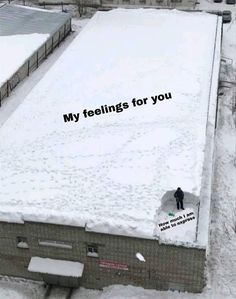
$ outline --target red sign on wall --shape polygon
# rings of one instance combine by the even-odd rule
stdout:
[[[103,268],[117,269],[120,270],[128,270],[128,265],[119,263],[117,262],[115,262],[107,260],[100,260],[99,262],[99,266]]]

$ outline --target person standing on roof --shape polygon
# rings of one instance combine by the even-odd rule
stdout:
[[[175,199],[176,197],[177,208],[179,210],[180,206],[183,211],[184,209],[183,205],[184,193],[180,187],[178,187],[174,194]]]

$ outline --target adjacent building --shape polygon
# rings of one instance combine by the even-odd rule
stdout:
[[[195,6],[197,1],[193,0],[101,0],[101,5],[104,7],[128,7],[126,8],[133,7],[138,7],[140,6],[145,8],[146,7],[154,7],[152,8],[159,7],[163,7],[176,8],[174,7],[189,9],[193,9]]]
[[[1,43],[0,54],[0,63],[1,67],[0,78],[0,106],[3,99],[9,96],[11,92],[18,84],[41,64],[47,57],[65,38],[71,32],[71,18],[70,14],[50,12],[45,10],[23,6],[5,4],[0,7],[0,39]]]

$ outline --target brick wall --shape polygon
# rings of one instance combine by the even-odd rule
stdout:
[[[27,268],[31,257],[36,256],[75,261],[79,261],[85,265],[83,276],[81,280],[81,285],[88,288],[96,288],[100,289],[111,284],[129,284],[149,288],[165,290],[170,289],[178,289],[183,291],[196,292],[201,292],[204,283],[205,250],[201,249],[178,246],[159,244],[157,240],[151,240],[87,232],[83,228],[48,224],[27,222],[23,224],[2,223],[0,225],[0,274],[42,280],[42,276],[39,274],[28,272]],[[72,249],[66,248],[60,248],[39,245],[39,240],[44,241],[50,240],[72,245]],[[93,244],[97,245],[98,251],[98,257],[93,257],[87,256],[87,244]],[[17,248],[17,237],[27,237],[28,249]],[[113,262],[122,265],[114,264],[117,269],[101,267],[101,261],[109,263]],[[135,256],[138,251],[146,258],[146,262],[139,261]]]

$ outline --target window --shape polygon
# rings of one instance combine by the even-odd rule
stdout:
[[[171,0],[171,3],[181,3],[183,1],[181,0]]]
[[[98,254],[98,245],[96,244],[88,244],[87,247],[87,256],[92,257],[96,257],[100,256]]]
[[[61,241],[49,240],[43,240],[39,239],[38,242],[39,245],[42,246],[54,247],[58,248],[67,249],[72,249],[72,244],[68,242]]]
[[[139,0],[140,4],[146,4],[146,0]]]
[[[123,3],[126,4],[130,4],[130,0],[123,0]]]
[[[17,248],[24,249],[29,249],[28,242],[27,243],[27,238],[25,237],[20,237],[20,236],[16,238],[16,244]]]

